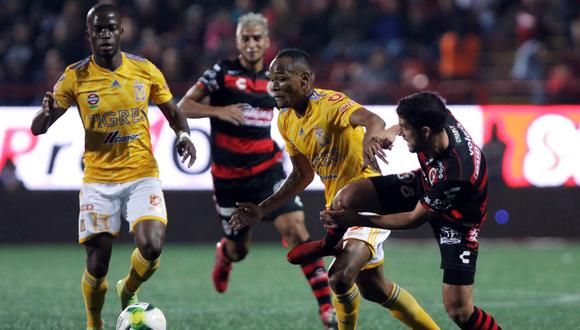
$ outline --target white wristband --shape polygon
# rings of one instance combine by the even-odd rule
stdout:
[[[189,133],[184,131],[180,131],[178,134],[179,141],[186,139],[191,141],[191,139]]]

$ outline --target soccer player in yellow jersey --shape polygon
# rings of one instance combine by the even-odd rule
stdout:
[[[317,89],[313,87],[314,76],[310,56],[304,51],[297,49],[286,49],[279,52],[270,66],[270,77],[276,102],[280,110],[278,121],[279,129],[293,164],[293,170],[279,190],[259,204],[239,203],[230,220],[230,225],[235,230],[257,223],[266,215],[306,188],[316,173],[325,185],[326,206],[331,208],[348,207],[356,209],[357,205],[338,205],[334,198],[338,191],[349,183],[366,178],[379,175],[376,156],[385,159],[380,146],[373,137],[384,130],[385,123],[382,119],[341,93],[329,90]],[[391,231],[366,227],[351,227],[344,233],[342,250],[338,252],[329,272],[331,287],[334,293],[334,302],[340,329],[355,329],[361,296],[388,308],[394,316],[413,329],[440,329],[410,294],[396,284],[383,278],[383,255],[382,244]],[[395,136],[397,129],[391,131]]]
[[[127,276],[118,282],[116,288],[123,308],[137,301],[136,293],[142,283],[148,279],[158,269],[167,221],[164,197],[158,177],[158,167],[153,155],[150,139],[147,112],[149,99],[157,104],[179,137],[176,147],[184,162],[188,160],[190,167],[195,160],[196,152],[190,137],[186,119],[176,106],[162,74],[150,61],[120,51],[120,42],[122,31],[120,14],[114,6],[100,3],[91,8],[87,16],[87,33],[93,55],[69,66],[54,87],[53,93],[47,92],[43,100],[41,111],[34,118],[31,128],[34,135],[44,134],[48,129],[71,105],[76,104],[85,129],[84,178],[80,193],[79,242],[86,247],[86,264],[81,283],[87,318],[87,329],[104,329],[101,313],[108,284],[106,277],[112,250],[112,243],[121,226],[121,215],[129,222],[137,247],[132,253],[130,270]]]

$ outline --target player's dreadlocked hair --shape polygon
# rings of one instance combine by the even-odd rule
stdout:
[[[239,17],[237,26],[236,31],[236,35],[239,35],[244,28],[248,26],[262,26],[266,34],[268,34],[268,22],[266,17],[259,13],[250,12]]]
[[[303,50],[295,48],[287,48],[281,50],[277,53],[276,58],[281,58],[286,57],[292,59],[294,63],[302,63],[310,72],[312,69],[312,62],[311,57],[308,53]]]
[[[398,115],[403,118],[412,126],[416,129],[420,129],[423,127],[430,127],[433,132],[440,132],[444,127],[449,111],[446,107],[445,101],[439,93],[427,91],[428,92],[421,92],[409,95],[399,100],[398,105],[396,110]]]

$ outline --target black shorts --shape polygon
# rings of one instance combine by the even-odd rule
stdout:
[[[269,169],[250,177],[232,180],[224,180],[214,178],[214,200],[224,236],[231,240],[235,240],[249,230],[247,227],[239,231],[232,231],[229,225],[230,216],[234,209],[237,202],[248,202],[258,204],[275,192],[285,180],[286,175],[281,164],[277,164]],[[303,209],[303,204],[297,195],[293,200],[289,201],[265,217],[265,221],[274,221],[278,216]]]
[[[441,257],[441,268],[445,270],[444,282],[448,284],[466,285],[472,284],[476,267],[478,246],[477,239],[479,227],[465,226],[460,223],[453,223],[442,218],[438,218],[429,222],[439,245]],[[381,214],[389,214],[412,211],[415,207],[425,192],[422,185],[420,170],[401,174],[374,177],[370,178],[375,188],[380,204]]]

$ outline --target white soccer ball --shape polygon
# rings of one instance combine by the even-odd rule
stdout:
[[[116,325],[116,330],[166,330],[166,320],[164,315],[160,309],[149,303],[145,302],[139,302],[139,303],[131,305],[124,309],[119,316]]]

